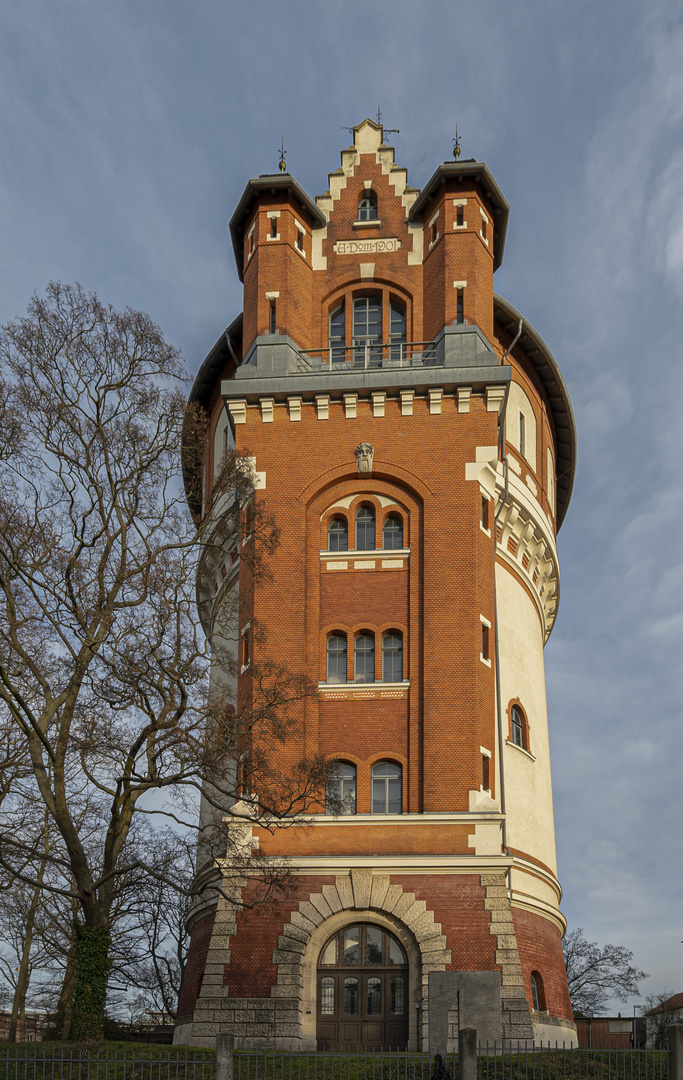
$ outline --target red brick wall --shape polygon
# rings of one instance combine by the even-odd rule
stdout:
[[[542,978],[546,1007],[550,1014],[570,1020],[572,1016],[563,957],[560,931],[554,924],[541,916],[519,908],[513,908],[512,913],[527,998],[531,1009],[532,1005],[530,978],[531,971],[538,971]]]
[[[228,987],[231,997],[270,997],[270,987],[275,983],[277,971],[272,961],[273,951],[278,948],[278,937],[293,911],[297,910],[299,901],[307,898],[311,892],[319,892],[324,884],[334,884],[334,876],[307,876],[293,879],[291,891],[286,896],[272,904],[255,903],[253,908],[247,906],[257,900],[257,887],[251,883],[244,889],[242,896],[244,907],[236,916],[236,934],[230,939],[231,963],[225,967],[224,985]]]
[[[200,989],[216,913],[212,913],[197,922],[192,929],[181,990],[178,1003],[178,1016],[182,1017],[192,1013]]]

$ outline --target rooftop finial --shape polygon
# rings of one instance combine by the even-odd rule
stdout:
[[[382,127],[383,136],[386,134],[399,134],[401,130],[397,129],[390,129],[383,127],[381,109],[378,105],[377,116],[377,124]]]
[[[284,141],[282,136],[281,141],[281,147],[279,153],[279,171],[284,174],[287,170],[285,158],[287,153],[284,149]]]
[[[457,122],[456,124],[456,132],[455,137],[453,140],[453,155],[456,161],[458,160],[461,152],[460,147],[460,136],[458,135]]]

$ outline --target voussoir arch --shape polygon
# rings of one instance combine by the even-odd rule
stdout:
[[[370,922],[379,924],[394,934],[404,947],[409,961],[411,1002],[427,995],[427,980],[429,971],[444,971],[452,960],[441,927],[423,900],[417,900],[414,893],[405,891],[401,885],[390,883],[389,875],[377,874],[367,868],[352,868],[349,873],[336,875],[334,885],[324,885],[320,891],[301,901],[278,939],[278,948],[272,953],[278,979],[270,991],[273,997],[301,997],[301,1033],[304,1046],[315,1042],[316,1018],[316,972],[319,952],[327,939],[338,929],[351,923]],[[414,1044],[418,1034],[413,1028],[416,1010],[411,1008],[410,1041]]]

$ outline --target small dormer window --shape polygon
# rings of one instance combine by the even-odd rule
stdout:
[[[358,221],[374,221],[378,219],[378,208],[377,197],[374,191],[367,189],[364,193],[358,204]]]

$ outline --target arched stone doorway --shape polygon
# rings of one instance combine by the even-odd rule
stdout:
[[[404,1049],[408,1041],[409,964],[407,955],[397,938],[385,928],[371,922],[358,922],[339,929],[328,938],[319,953],[317,971],[316,1037],[318,1049],[353,1049],[360,1047],[371,1049]]]

